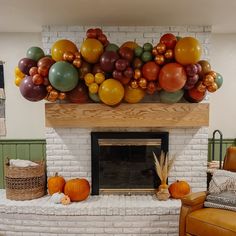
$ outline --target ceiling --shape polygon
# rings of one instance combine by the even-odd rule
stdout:
[[[111,25],[128,25],[126,26],[137,25],[141,26],[150,25],[161,25],[165,26],[174,25],[212,25],[213,32],[218,33],[236,33],[236,0],[144,0],[0,0],[0,32],[41,32],[41,25],[48,25],[52,24],[61,25]]]

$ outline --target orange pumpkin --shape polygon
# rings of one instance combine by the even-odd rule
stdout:
[[[58,192],[63,192],[65,184],[66,183],[64,178],[62,176],[58,176],[58,173],[55,173],[55,176],[49,178],[48,181],[48,190],[50,195],[51,195]]]
[[[86,199],[89,196],[90,192],[90,186],[89,182],[85,179],[81,179],[77,178],[76,179],[72,179],[67,181],[65,186],[64,191],[65,195],[68,195],[72,202],[73,201],[82,201]]]
[[[177,180],[176,182],[172,183],[169,187],[169,191],[171,195],[172,198],[179,199],[190,193],[190,185],[185,181],[179,181]]]

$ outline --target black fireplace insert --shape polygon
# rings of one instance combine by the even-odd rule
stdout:
[[[159,157],[161,152],[168,153],[168,148],[169,132],[91,132],[92,158],[92,195],[98,195],[102,193],[116,193],[147,192],[153,191],[155,189],[160,185],[160,180],[155,171],[154,164],[153,151]]]

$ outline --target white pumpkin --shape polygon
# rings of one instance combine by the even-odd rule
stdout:
[[[60,204],[61,203],[61,199],[66,195],[64,193],[60,193],[58,192],[56,193],[55,193],[51,196],[50,201],[56,204]]]

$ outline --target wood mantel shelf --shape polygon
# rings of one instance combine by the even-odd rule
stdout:
[[[45,103],[45,113],[46,127],[58,127],[65,128],[78,127],[82,128],[103,127],[136,127],[140,128],[151,127],[194,127],[209,126],[209,104],[205,103],[181,103],[171,104],[155,103],[121,104],[116,107],[111,107],[101,104],[90,103],[88,104],[75,104],[69,103],[67,104]]]

